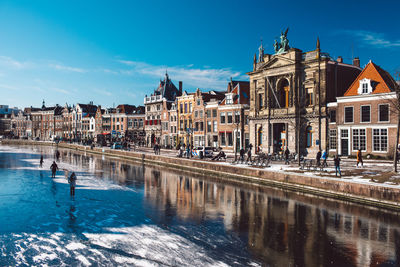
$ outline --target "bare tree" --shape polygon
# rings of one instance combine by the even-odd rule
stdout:
[[[393,168],[394,172],[397,172],[397,167],[398,155],[397,151],[398,151],[399,138],[400,132],[400,85],[397,83],[395,83],[396,101],[393,106],[394,106],[396,110],[397,120],[397,124],[396,143],[395,141],[396,145],[394,151],[393,164]],[[397,71],[395,77],[397,77],[397,80],[400,80],[400,71]]]
[[[298,164],[300,167],[301,163],[301,154],[302,156],[301,145],[302,133],[304,134],[303,130],[305,129],[307,124],[308,124],[308,121],[305,115],[307,113],[306,108],[308,103],[307,102],[307,98],[305,92],[301,92],[298,89],[296,93],[295,91],[296,102],[295,100],[296,110],[296,116],[295,120],[290,120],[289,123],[295,130],[296,134],[296,142],[297,158]]]
[[[381,98],[390,103],[390,113],[396,115],[397,123],[397,129],[396,136],[395,145],[393,153],[393,172],[397,172],[398,168],[397,167],[397,162],[399,159],[398,151],[400,132],[400,84],[398,83],[400,79],[400,71],[395,72],[395,78],[397,78],[397,83],[395,80],[395,85],[394,92],[396,93],[396,97],[388,99],[383,96]]]

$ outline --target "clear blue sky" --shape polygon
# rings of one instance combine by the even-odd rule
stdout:
[[[286,27],[290,27],[288,35],[291,46],[306,51],[314,49],[318,35],[321,42],[321,49],[334,57],[341,56],[349,63],[352,55],[360,57],[362,66],[371,60],[392,74],[400,68],[400,1],[393,1],[241,1],[207,1],[159,1],[0,1],[0,81],[1,103],[19,107],[40,106],[43,98],[47,105],[71,103],[85,103],[92,101],[103,106],[111,106],[123,103],[142,104],[144,95],[150,94],[164,74],[166,69],[175,84],[182,79],[185,90],[192,91],[198,87],[202,89],[224,89],[231,76],[235,79],[248,79],[246,73],[252,69],[252,60],[262,37],[267,54],[273,52],[272,42]]]

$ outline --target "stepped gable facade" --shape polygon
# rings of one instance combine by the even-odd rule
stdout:
[[[158,86],[150,96],[145,96],[144,100],[146,120],[145,119],[146,142],[148,146],[152,146],[156,143],[160,144],[162,136],[162,129],[161,120],[164,109],[167,109],[171,107],[171,103],[175,102],[175,98],[182,95],[182,82],[179,82],[179,89],[174,85],[172,81],[169,76],[166,72],[164,80],[160,80],[160,82]]]

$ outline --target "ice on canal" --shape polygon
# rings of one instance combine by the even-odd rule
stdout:
[[[0,266],[31,265],[58,265],[88,266],[92,265],[137,266],[227,266],[244,263],[258,266],[256,262],[244,260],[242,255],[230,258],[215,258],[216,253],[209,253],[214,244],[197,244],[190,239],[197,241],[198,234],[181,225],[175,230],[153,221],[152,214],[159,212],[151,207],[143,207],[143,188],[136,188],[120,184],[103,173],[103,170],[96,169],[89,165],[78,166],[68,161],[61,160],[58,164],[60,170],[54,179],[50,178],[50,166],[53,160],[52,155],[46,155],[43,167],[39,167],[40,153],[27,149],[19,149],[0,146],[0,160],[11,163],[8,168],[0,168],[0,215],[2,219],[0,225]],[[75,199],[69,196],[69,187],[66,177],[67,171],[76,173],[78,177]],[[224,242],[228,241],[222,236]],[[186,238],[186,234],[191,238]]]
[[[108,234],[94,233],[82,233],[81,237],[70,233],[57,232],[53,233],[46,232],[33,234],[26,233],[14,234],[9,236],[1,235],[1,243],[2,265],[57,265],[68,264],[89,266],[94,263],[109,265],[133,264],[137,266],[150,266],[167,265],[180,266],[184,265],[197,266],[228,266],[224,263],[208,257],[202,248],[182,237],[171,233],[153,225],[142,225],[134,227],[107,228]],[[3,259],[8,259],[7,264]],[[14,248],[10,248],[11,243]]]
[[[54,159],[54,149],[47,147],[0,146],[0,266],[308,266],[400,266],[400,222],[396,213],[278,189],[225,181],[199,175],[189,175],[168,170],[164,168],[130,163],[119,159],[95,156],[71,150],[60,150],[59,170],[55,178],[51,179],[50,166]],[[73,170],[77,175],[76,197],[69,196],[69,185],[66,178]],[[44,155],[44,165],[39,167],[40,155]]]

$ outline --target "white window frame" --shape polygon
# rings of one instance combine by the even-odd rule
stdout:
[[[344,106],[343,112],[344,112],[343,114],[344,124],[353,124],[354,122],[354,106]],[[350,122],[346,122],[346,108],[352,108],[352,121]]]
[[[226,104],[233,104],[233,94],[230,93],[226,95]]]
[[[366,78],[359,80],[359,86],[357,91],[359,95],[371,94],[373,90],[373,89],[371,85],[371,80]],[[364,92],[364,85],[366,85],[367,89],[366,87],[367,91],[365,92]]]
[[[371,142],[372,148],[372,152],[377,153],[387,153],[389,148],[389,128],[387,127],[372,127],[371,130],[372,131],[371,134],[372,139]],[[374,129],[379,129],[377,130],[386,129],[387,133],[386,137],[387,137],[386,151],[376,151],[374,148]],[[381,136],[381,134],[378,135]]]
[[[329,150],[332,151],[336,151],[338,148],[338,129],[329,129]],[[335,131],[336,132],[335,136],[336,140],[336,148],[332,149],[331,146],[331,131]]]
[[[354,127],[350,128],[351,132],[348,134],[351,134],[351,139],[349,135],[349,141],[351,140],[351,144],[350,147],[352,152],[357,152],[358,150],[359,149],[354,149],[354,144],[353,140],[354,140],[353,130],[365,130],[365,150],[360,150],[363,152],[367,152],[368,141],[367,128],[363,127]],[[360,134],[357,135],[360,136]],[[359,140],[360,142],[360,139]]]
[[[390,104],[388,103],[381,103],[383,104],[378,104],[378,120],[377,118],[378,123],[385,123],[390,122]],[[387,105],[388,107],[388,120],[386,121],[381,121],[380,118],[380,106],[382,106],[383,105]]]
[[[371,105],[360,105],[360,123],[370,123],[371,121]],[[363,122],[362,119],[362,107],[366,107],[364,106],[369,106],[369,121],[367,121]],[[354,118],[354,113],[353,115]],[[354,112],[354,110],[352,111]]]
[[[230,111],[226,113],[226,123],[229,124],[233,124],[234,120],[232,119],[234,119],[233,114],[235,114],[231,111]],[[227,114],[231,114],[231,122],[229,122],[229,115]]]
[[[364,82],[365,83],[361,83],[362,89],[362,94],[367,94],[368,92],[368,84]]]
[[[219,117],[220,124],[227,124],[227,122],[226,113],[224,112],[220,112]],[[224,117],[225,118],[223,123],[221,120],[221,117]]]

